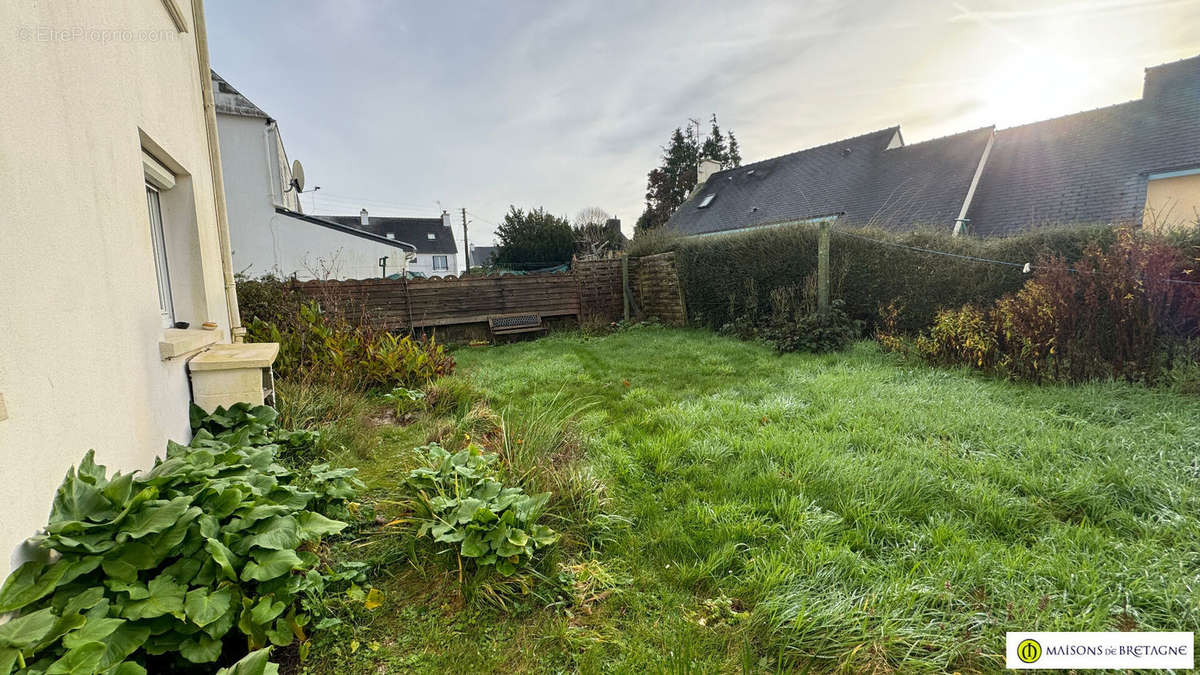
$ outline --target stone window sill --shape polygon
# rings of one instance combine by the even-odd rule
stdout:
[[[188,329],[166,329],[159,342],[160,355],[163,360],[174,360],[198,352],[218,342],[221,337],[221,332],[216,330]]]

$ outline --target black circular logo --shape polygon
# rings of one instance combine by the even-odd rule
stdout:
[[[1019,643],[1017,650],[1017,657],[1024,663],[1030,664],[1039,660],[1042,653],[1042,647],[1036,640],[1030,639],[1025,639]]]

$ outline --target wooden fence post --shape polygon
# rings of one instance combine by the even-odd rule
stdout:
[[[830,228],[828,222],[821,222],[819,226],[818,257],[818,310],[822,313],[828,312],[830,303],[829,294],[830,237]]]
[[[629,279],[628,263],[629,257],[626,255],[622,257],[621,267],[623,296],[623,313],[625,322],[630,320],[630,305],[631,304]]]

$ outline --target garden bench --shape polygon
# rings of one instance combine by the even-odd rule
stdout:
[[[518,333],[538,331],[544,331],[549,328],[542,324],[541,315],[534,313],[518,314],[494,315],[488,317],[489,328],[492,334],[497,336]]]

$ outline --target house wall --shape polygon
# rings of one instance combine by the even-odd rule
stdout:
[[[1152,179],[1148,181],[1145,211],[1143,222],[1145,227],[1161,232],[1200,226],[1200,172],[1167,178]]]
[[[434,276],[439,276],[456,275],[460,273],[456,254],[436,254],[418,253],[415,260],[409,263],[408,271],[423,274],[427,277]],[[433,268],[433,259],[434,255],[446,255],[448,269],[435,271]]]
[[[0,390],[8,415],[0,424],[0,504],[0,571],[29,553],[18,546],[46,522],[54,493],[67,470],[90,448],[110,470],[148,469],[169,438],[187,441],[189,389],[183,361],[162,361],[158,343],[163,335],[142,162],[145,147],[177,174],[178,185],[163,196],[177,319],[193,322],[216,321],[226,342],[229,328],[204,120],[199,72],[190,2],[179,2],[188,30],[179,33],[161,0],[130,0],[126,2],[4,2],[0,8],[0,182],[0,326]]]
[[[402,272],[405,252],[399,248],[341,232],[276,212],[276,205],[297,211],[299,205],[294,192],[283,192],[291,176],[277,127],[260,118],[219,114],[218,122],[234,270],[254,278],[267,274],[304,279],[324,278],[341,279],[373,278],[380,276],[379,258],[388,257],[388,274]]]

